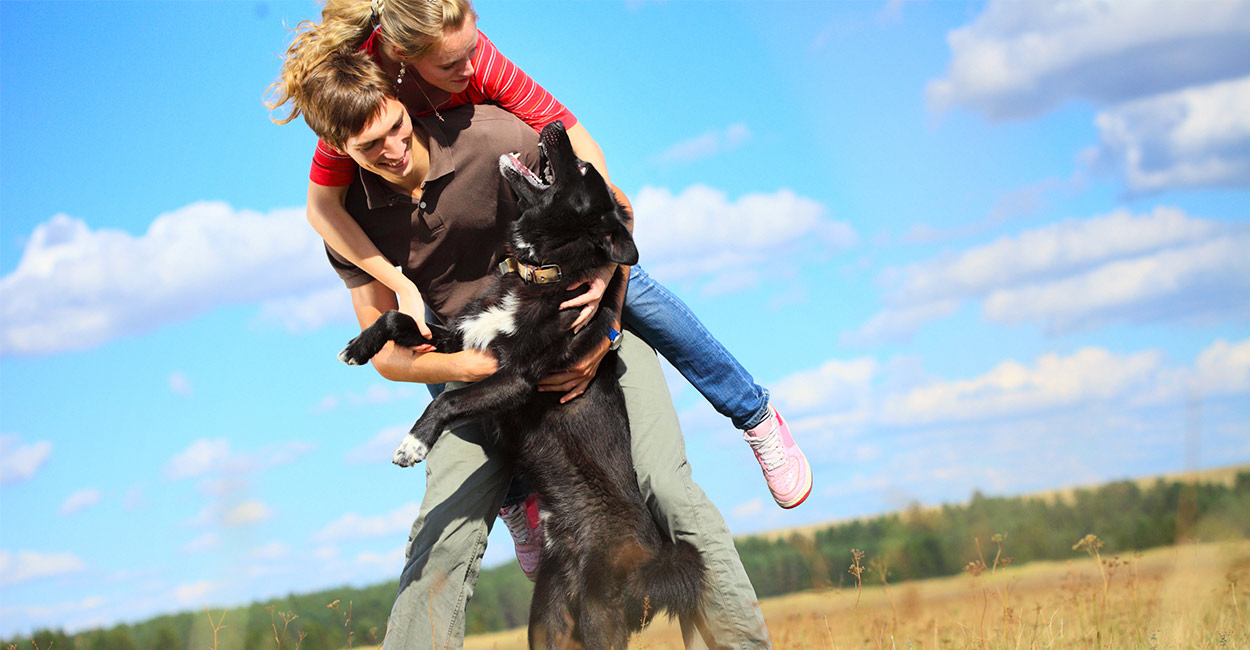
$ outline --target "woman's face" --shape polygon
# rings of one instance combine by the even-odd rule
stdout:
[[[467,17],[459,28],[444,29],[443,38],[427,53],[412,63],[423,79],[438,88],[452,94],[463,92],[476,72],[471,61],[476,52],[477,42],[477,33],[475,21],[472,17]]]

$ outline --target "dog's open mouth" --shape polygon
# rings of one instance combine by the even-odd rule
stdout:
[[[550,187],[555,181],[555,172],[544,143],[538,143],[539,154],[538,171],[530,170],[520,159],[517,153],[504,154],[500,160],[501,166],[511,169],[536,189],[544,190]],[[576,165],[579,173],[583,176],[587,173],[587,163],[576,159]]]

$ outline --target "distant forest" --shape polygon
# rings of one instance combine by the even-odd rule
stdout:
[[[906,511],[782,536],[742,537],[736,543],[746,569],[760,597],[853,584],[852,550],[863,552],[862,577],[865,585],[880,581],[882,572],[891,583],[958,573],[979,558],[989,564],[999,547],[992,539],[1000,535],[1003,553],[1016,563],[1073,558],[1085,554],[1072,546],[1089,533],[1105,541],[1104,555],[1119,554],[1192,540],[1213,541],[1250,538],[1250,470],[1237,473],[1233,485],[1159,481],[1144,488],[1129,480],[1076,491],[1068,498],[995,498],[976,493],[968,504],[926,508],[914,506]],[[380,643],[398,584],[391,582],[360,589],[346,587],[268,601],[230,610],[201,611],[158,617],[141,623],[69,635],[55,630],[39,631],[32,636],[39,650],[186,650],[216,647],[222,650],[290,648],[325,650]],[[472,634],[526,625],[531,586],[514,562],[482,572],[467,614],[467,631]],[[23,636],[0,643],[0,649],[32,649],[31,639]]]

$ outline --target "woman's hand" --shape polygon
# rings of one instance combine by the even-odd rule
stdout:
[[[596,312],[598,308],[608,284],[616,270],[615,265],[610,265],[598,271],[595,275],[569,287],[569,291],[585,285],[589,287],[586,292],[561,304],[559,309],[582,307],[581,312],[576,320],[571,324],[571,329],[576,333],[589,322]]]
[[[413,318],[422,336],[428,340],[432,339],[432,333],[425,319],[425,306],[422,295],[410,281],[402,293],[398,293],[399,311]],[[421,353],[430,352],[436,349],[434,345],[428,343],[424,343],[411,348]]]
[[[583,394],[596,373],[602,359],[609,350],[610,343],[605,336],[602,343],[586,356],[569,368],[552,373],[539,382],[539,392],[555,392],[568,391],[560,399],[561,405]]]

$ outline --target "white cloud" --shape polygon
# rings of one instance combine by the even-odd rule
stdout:
[[[228,526],[235,527],[248,525],[267,520],[273,516],[273,510],[265,503],[255,500],[250,500],[227,510],[224,515],[224,523]]]
[[[191,395],[192,391],[191,384],[186,376],[183,372],[179,371],[171,374],[168,381],[170,389],[174,394],[185,397]]]
[[[200,202],[157,217],[142,236],[107,229],[93,230],[82,220],[61,214],[36,227],[15,270],[0,280],[0,353],[38,355],[92,347],[109,340],[196,316],[221,305],[271,299],[323,287],[333,282],[319,237],[306,225],[302,209],[277,210],[267,214],[233,209],[221,202]]]
[[[166,465],[165,474],[169,479],[181,479],[214,474],[244,474],[258,471],[290,462],[314,448],[314,444],[296,441],[269,445],[253,452],[233,452],[227,439],[196,439],[184,450],[175,455]]]
[[[186,583],[178,586],[173,590],[172,595],[175,601],[183,605],[187,605],[202,604],[206,595],[219,588],[220,584],[208,581],[199,581],[192,583]]]
[[[419,514],[419,504],[412,501],[386,514],[374,516],[362,516],[354,512],[350,512],[328,524],[312,535],[313,542],[324,543],[353,539],[360,539],[403,534],[409,531],[413,523]]]
[[[1119,322],[1142,322],[1167,320],[1214,321],[1229,319],[1245,322],[1250,321],[1250,255],[1250,232],[1230,234],[1210,241],[1160,252],[1134,259],[1111,262],[1081,274],[1053,281],[997,290],[985,298],[984,313],[991,320],[1001,323],[1042,322],[1049,333],[1061,333]]]
[[[731,513],[735,518],[744,518],[757,516],[764,511],[763,504],[763,500],[759,498],[754,498],[740,504],[732,508]]]
[[[710,131],[693,138],[679,142],[657,156],[656,160],[663,164],[688,163],[736,149],[751,139],[752,133],[745,124],[738,123],[732,125],[721,131]]]
[[[842,343],[854,346],[868,345],[883,341],[901,340],[909,337],[925,323],[952,315],[958,310],[960,303],[956,300],[938,300],[931,302],[924,302],[904,307],[889,307],[874,315],[856,330],[843,333],[840,338]]]
[[[0,587],[43,578],[80,572],[86,570],[87,566],[79,557],[71,553],[49,553],[37,551],[23,551],[11,552],[7,550],[0,550]]]
[[[1122,354],[1096,347],[1086,347],[1069,354],[1047,353],[1028,363],[1006,359],[978,376],[956,379],[935,379],[914,375],[905,364],[879,364],[870,359],[846,361],[831,360],[813,369],[800,371],[774,384],[774,394],[779,407],[801,414],[825,413],[831,421],[853,421],[876,427],[911,427],[1026,418],[1045,412],[1069,412],[1089,404],[1106,404],[1116,411],[1167,403],[1180,403],[1194,391],[1212,398],[1250,393],[1250,339],[1232,342],[1221,339],[1211,342],[1189,365],[1169,365],[1161,350],[1147,350]],[[877,452],[861,450],[870,456]]]
[[[696,184],[675,195],[665,188],[644,187],[633,200],[636,216],[635,235],[642,263],[651,274],[666,281],[712,276],[731,269],[758,268],[774,269],[806,245],[822,253],[846,248],[856,243],[857,235],[849,224],[828,219],[823,205],[785,189],[771,194],[747,194],[731,202],[724,192]]]
[[[124,507],[131,510],[139,508],[146,504],[143,487],[136,485],[128,489],[123,498],[122,502]]]
[[[395,449],[403,438],[409,432],[411,425],[385,428],[367,442],[348,451],[345,456],[345,461],[352,464],[373,463],[385,463],[390,462]]]
[[[211,503],[205,506],[193,517],[186,522],[189,526],[200,527],[216,526],[233,528],[252,525],[272,518],[274,511],[267,504],[255,499],[240,502],[222,501]],[[205,537],[205,542],[212,541]]]
[[[275,541],[263,546],[253,549],[250,555],[253,559],[268,560],[274,560],[289,556],[292,548],[281,542]]]
[[[404,546],[399,546],[385,553],[367,552],[363,552],[357,555],[355,559],[356,564],[374,568],[386,571],[392,571],[397,567],[402,567],[404,562]]]
[[[88,596],[80,599],[47,604],[11,606],[0,605],[0,619],[14,619],[32,622],[41,621],[64,621],[69,616],[99,609],[107,602],[99,596]]]
[[[1005,324],[1037,322],[1053,334],[1119,322],[1191,319],[1250,319],[1250,258],[1238,252],[1250,249],[1250,230],[1193,217],[1173,208],[1160,207],[1140,217],[1123,210],[1085,220],[1067,220],[959,252],[885,271],[880,279],[885,288],[886,308],[842,340],[856,345],[906,337],[928,321],[952,314],[963,300],[982,301],[984,317]]]
[[[94,488],[88,488],[76,491],[70,494],[63,503],[60,509],[60,514],[65,515],[76,513],[99,502],[101,494],[99,490]]]
[[[51,453],[52,445],[50,441],[40,441],[28,444],[21,444],[20,436],[8,434],[0,435],[0,486],[22,482],[30,479],[46,461]]]
[[[867,357],[848,361],[833,359],[816,368],[795,373],[772,385],[772,392],[785,407],[786,414],[802,414],[820,410],[856,410],[866,408],[869,394],[880,370],[878,361]]]
[[[1170,0],[1067,0],[1060,2],[1028,2],[993,0],[972,24],[951,31],[947,37],[952,57],[945,77],[930,83],[926,90],[929,104],[940,111],[962,105],[994,119],[1026,118],[1042,114],[1073,99],[1107,105],[1242,76],[1250,71],[1250,3],[1243,0],[1215,0],[1198,5]]]
[[[298,333],[316,330],[328,324],[345,323],[356,324],[349,292],[342,284],[333,286],[299,295],[282,297],[265,301],[262,305],[258,320],[265,323],[275,323],[290,333]]]
[[[169,478],[178,479],[198,476],[216,470],[229,461],[231,456],[229,441],[223,438],[217,439],[197,439],[188,448],[177,454],[170,460],[166,467],[166,474]]]
[[[1005,361],[981,376],[966,380],[939,382],[889,397],[882,408],[882,420],[892,424],[924,424],[941,421],[981,420],[1053,409],[1093,400],[1105,400],[1122,397],[1133,391],[1145,388],[1161,368],[1163,359],[1161,353],[1150,351],[1122,356],[1097,348],[1086,348],[1066,357],[1055,354],[1043,355],[1032,367],[1013,361]]]
[[[1239,187],[1250,185],[1250,75],[1237,80],[1188,89],[1129,102],[1099,113],[1095,121],[1100,133],[1100,144],[1088,155],[1095,166],[1115,169],[1122,174],[1130,191],[1138,194],[1176,188],[1215,187]]]
[[[211,550],[220,546],[221,539],[219,534],[215,532],[207,532],[193,539],[182,547],[182,551],[192,553],[201,552]]]
[[[430,400],[428,389],[424,386],[391,382],[383,384],[372,384],[363,392],[351,392],[339,395],[328,395],[323,398],[314,409],[315,412],[326,412],[345,405],[354,407],[365,406],[373,406],[398,401],[411,401],[416,399],[415,404],[422,406]]]

